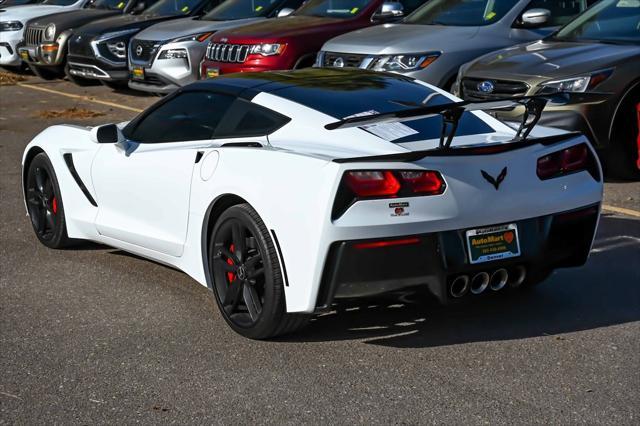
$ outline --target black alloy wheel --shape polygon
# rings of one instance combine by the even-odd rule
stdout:
[[[53,168],[46,154],[40,153],[34,157],[29,166],[26,179],[25,194],[27,207],[32,226],[39,240],[45,245],[51,248],[60,248],[68,245],[69,239],[67,235],[63,204],[58,183]]]
[[[251,339],[264,339],[292,332],[307,324],[308,315],[286,314],[283,279],[276,251],[271,238],[263,222],[253,208],[247,204],[240,204],[231,207],[222,213],[214,227],[209,245],[209,269],[212,273],[213,288],[219,308],[227,323],[238,333]]]

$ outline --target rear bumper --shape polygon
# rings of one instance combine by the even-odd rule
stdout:
[[[374,245],[362,247],[362,240],[334,242],[330,247],[323,272],[316,305],[316,311],[327,309],[335,298],[363,297],[414,286],[425,286],[442,304],[458,300],[451,295],[451,284],[456,277],[463,275],[471,277],[480,272],[491,273],[502,268],[515,275],[516,268],[524,267],[529,276],[544,276],[555,268],[580,266],[586,262],[597,227],[600,205],[596,204],[574,210],[518,221],[517,225],[520,245],[520,256],[477,264],[470,264],[464,229],[416,235],[405,244],[378,247]]]

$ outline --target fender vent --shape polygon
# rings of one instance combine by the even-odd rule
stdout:
[[[65,162],[71,174],[78,186],[81,190],[87,199],[93,206],[98,207],[96,202],[76,171],[71,153],[67,153],[63,155],[63,157]]]

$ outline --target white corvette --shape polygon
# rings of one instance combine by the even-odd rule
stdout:
[[[510,102],[466,103],[426,84],[400,76],[354,70],[311,69],[291,72],[232,75],[195,83],[158,102],[130,122],[87,128],[60,124],[42,131],[26,148],[23,159],[24,194],[28,213],[39,241],[54,249],[79,239],[107,244],[179,268],[213,291],[225,319],[234,330],[249,338],[266,338],[299,329],[311,314],[328,308],[335,298],[364,296],[412,286],[424,286],[441,301],[450,302],[534,284],[546,278],[554,268],[582,265],[587,259],[598,222],[603,189],[600,165],[590,144],[581,134],[532,129],[546,100],[539,98],[519,99],[531,113],[517,132],[478,109],[503,107]]]

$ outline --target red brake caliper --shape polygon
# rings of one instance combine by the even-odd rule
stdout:
[[[235,279],[235,274],[232,272],[227,272],[227,276],[229,283],[232,283]],[[226,262],[230,265],[234,265],[234,263],[232,259],[228,258]],[[232,244],[231,243],[230,249],[231,253],[233,253],[235,249],[234,245]]]
[[[58,207],[57,203],[57,199],[55,196],[52,201],[52,210],[54,214],[57,214]]]
[[[636,164],[639,170],[640,168],[640,104],[639,102],[636,106],[637,118],[638,131],[637,140],[637,147],[638,155]]]

